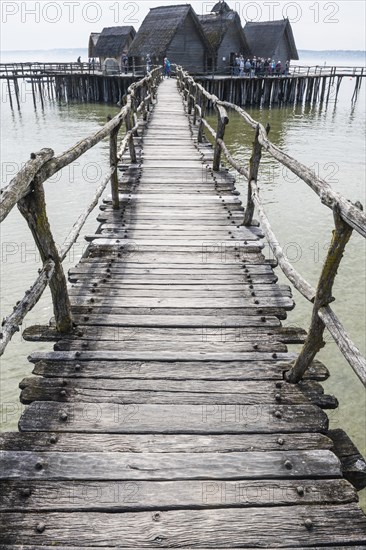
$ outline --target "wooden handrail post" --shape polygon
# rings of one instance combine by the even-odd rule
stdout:
[[[252,223],[254,212],[254,203],[252,195],[252,181],[257,182],[258,176],[259,166],[261,158],[262,146],[259,142],[259,123],[256,128],[255,138],[253,144],[252,155],[250,160],[249,171],[248,183],[247,204],[245,209],[243,225],[246,226],[250,226]],[[268,123],[266,129],[267,137],[271,128]]]
[[[135,148],[134,144],[133,133],[131,133],[129,141],[129,148],[131,163],[135,164],[137,160]],[[125,120],[126,122],[126,131],[131,132],[133,125],[131,118],[132,112],[131,114],[131,109],[128,109],[128,112]]]
[[[220,104],[219,106],[216,102],[215,106],[218,116],[218,122],[215,143],[213,163],[213,171],[219,171],[220,169],[221,152],[222,150],[218,140],[224,140],[225,130],[226,126],[229,121],[226,110]]]
[[[50,227],[47,215],[44,190],[42,183],[34,183],[32,191],[23,198],[17,202],[18,207],[21,213],[27,222],[39,251],[43,264],[52,259],[54,263],[54,273],[49,283],[52,296],[54,312],[57,330],[62,333],[71,332],[73,328],[70,303],[65,275],[60,258]]]
[[[196,107],[198,94],[198,89],[196,83],[194,83],[194,88],[195,90],[193,104],[193,125],[196,125],[197,121],[197,111]]]
[[[191,79],[188,86],[188,105],[187,107],[188,115],[191,115],[192,113],[192,107],[194,107],[194,103],[192,98],[193,84]]]
[[[334,212],[335,230],[333,230],[332,239],[322,271],[320,276],[314,301],[314,304],[309,332],[301,351],[291,370],[287,373],[286,378],[288,382],[293,383],[299,382],[310,365],[318,352],[325,344],[323,340],[323,335],[325,326],[322,320],[319,316],[319,310],[333,301],[332,294],[332,289],[337,272],[346,246],[351,236],[353,230],[340,216],[336,208]]]
[[[119,198],[118,175],[117,165],[118,163],[117,151],[118,147],[118,142],[117,144],[119,129],[120,131],[121,123],[111,131],[110,136],[110,166],[115,168],[113,173],[111,177],[111,188],[113,209],[118,210],[120,207]]]
[[[204,125],[203,121],[205,118],[206,111],[207,105],[207,97],[203,94],[201,92],[201,102],[200,100],[201,106],[201,117],[198,130],[198,135],[197,137],[198,143],[202,143],[203,141]]]

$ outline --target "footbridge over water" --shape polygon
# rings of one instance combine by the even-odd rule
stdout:
[[[327,367],[316,359],[326,327],[361,380],[366,386],[366,363],[331,308],[333,283],[346,245],[353,230],[366,237],[365,215],[360,204],[351,204],[307,168],[270,143],[269,132],[238,107],[218,100],[179,67],[177,79],[162,80],[159,68],[131,87],[121,112],[98,131],[56,158],[51,148],[37,152],[1,194],[1,221],[16,204],[28,223],[44,263],[35,283],[2,324],[1,352],[49,284],[53,300],[54,316],[49,325],[27,328],[23,337],[33,341],[54,341],[53,351],[32,353],[33,375],[21,381],[21,402],[27,405],[19,421],[19,431],[1,434],[0,548],[6,550],[169,548],[291,548],[323,548],[362,549],[366,547],[366,517],[357,503],[357,490],[366,485],[366,464],[343,430],[329,430],[326,409],[337,407],[337,399],[324,393],[321,384],[330,375]],[[335,229],[317,288],[313,288],[290,264],[275,236],[260,199],[258,183],[261,155],[267,153],[298,175],[334,213]],[[57,249],[48,223],[43,186],[48,178],[108,136],[110,141],[110,166],[92,201],[75,223],[61,250]],[[250,164],[247,168],[232,156],[224,141],[229,109],[235,109],[252,129],[254,142]],[[278,265],[314,308],[309,331],[286,327],[280,322],[294,306],[290,286],[278,284],[274,269]],[[90,244],[77,266],[69,271],[67,284],[62,263],[109,182],[112,194],[101,202],[97,232],[86,237]],[[235,189],[235,176],[222,165],[224,161],[249,182],[246,202]],[[217,126],[214,130],[205,118],[208,101],[217,111]],[[263,256],[264,238],[270,243],[275,261]],[[290,343],[304,344],[299,355],[287,350]]]

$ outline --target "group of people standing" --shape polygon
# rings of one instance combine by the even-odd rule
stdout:
[[[283,66],[281,60],[275,61],[274,59],[268,58],[267,59],[255,56],[251,59],[245,59],[243,55],[236,54],[234,62],[233,73],[234,76],[248,76],[252,77],[259,76],[272,76],[289,75],[290,62],[288,59]]]

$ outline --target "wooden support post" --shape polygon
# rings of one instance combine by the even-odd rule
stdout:
[[[33,190],[18,202],[18,207],[21,213],[27,222],[39,251],[44,264],[51,259],[54,263],[54,273],[49,283],[52,296],[54,313],[55,317],[57,330],[62,333],[71,332],[73,327],[70,304],[66,280],[59,254],[52,234],[47,216],[44,190],[42,183],[33,183]]]
[[[198,135],[197,137],[198,143],[202,143],[203,141],[204,126],[203,121],[205,117],[207,104],[207,97],[202,92],[201,94],[201,117],[198,130]]]
[[[198,89],[196,83],[194,83],[194,89],[195,89],[193,105],[193,125],[196,125],[197,121],[197,111],[196,107],[198,94]]]
[[[14,87],[15,93],[17,104],[18,110],[20,110],[20,103],[19,96],[20,94],[19,89],[18,80],[16,77],[14,80]]]
[[[11,109],[13,110],[13,105],[11,91],[10,80],[11,79],[7,78],[7,82],[8,92],[10,104]]]
[[[119,201],[118,175],[117,166],[118,162],[117,153],[118,144],[117,143],[118,135],[121,124],[120,124],[111,131],[110,136],[110,166],[115,168],[113,173],[111,176],[111,185],[112,199],[113,209],[118,210],[120,206]]]
[[[188,87],[188,97],[187,101],[188,101],[187,109],[188,115],[191,115],[192,113],[193,101],[192,96],[193,86],[192,81],[190,81]]]
[[[221,146],[219,145],[218,140],[224,140],[225,128],[229,121],[226,111],[222,106],[215,104],[215,107],[217,111],[218,117],[218,123],[216,135],[213,163],[213,171],[220,171],[221,150]]]
[[[134,144],[133,133],[131,133],[129,141],[129,145],[130,159],[132,164],[135,164],[137,161],[136,153]],[[133,123],[131,119],[132,114],[131,109],[128,109],[127,115],[125,120],[127,132],[131,132],[131,131],[133,127]]]
[[[319,280],[315,297],[310,328],[306,340],[300,353],[291,370],[287,373],[286,378],[288,382],[295,383],[299,382],[319,351],[325,344],[323,340],[323,335],[325,326],[322,320],[319,316],[319,310],[333,301],[332,294],[332,289],[334,282],[344,251],[345,247],[349,240],[353,230],[340,216],[338,211],[334,210],[335,231],[333,230],[332,240],[327,255]]]
[[[245,209],[243,225],[246,226],[250,226],[252,223],[254,212],[254,203],[252,195],[252,181],[257,182],[258,176],[259,166],[261,158],[262,146],[259,142],[259,125],[257,125],[254,142],[253,143],[252,155],[250,161],[249,170],[248,185],[247,204]],[[268,136],[270,129],[269,124],[267,124],[266,131]]]

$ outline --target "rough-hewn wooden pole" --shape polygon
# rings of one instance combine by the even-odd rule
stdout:
[[[258,176],[259,166],[261,158],[262,146],[259,142],[259,124],[256,128],[255,138],[253,144],[252,155],[250,161],[248,183],[247,205],[246,205],[243,224],[245,226],[250,226],[252,223],[254,212],[254,203],[252,195],[252,181],[257,182]],[[271,126],[267,125],[266,130],[268,136]]]
[[[222,152],[221,146],[219,145],[218,140],[224,140],[225,130],[226,126],[229,121],[225,108],[220,105],[215,104],[215,107],[217,111],[218,118],[218,122],[216,136],[214,151],[213,166],[213,171],[219,171],[220,169],[221,152]]]
[[[299,382],[310,365],[318,352],[325,344],[323,340],[323,336],[325,325],[319,315],[319,310],[333,301],[332,294],[332,289],[334,282],[344,251],[345,247],[351,236],[353,229],[346,223],[341,218],[337,210],[334,211],[335,229],[333,232],[332,239],[324,265],[320,276],[316,293],[309,332],[302,349],[294,365],[285,378],[290,382],[295,383]]]
[[[131,163],[135,164],[137,160],[135,148],[134,143],[133,134],[131,134],[131,136],[129,140],[129,148]],[[126,128],[129,133],[131,131],[133,127],[133,122],[132,124],[131,117],[132,113],[130,109],[129,109],[125,120],[126,122]]]
[[[202,143],[203,139],[204,127],[203,121],[205,117],[207,104],[207,97],[201,91],[201,117],[198,130],[198,134],[197,139],[199,143]]]
[[[118,175],[117,167],[118,161],[117,154],[118,144],[117,142],[119,130],[121,125],[119,125],[111,131],[110,138],[110,166],[115,168],[111,177],[111,188],[113,209],[118,210],[120,206],[119,201]]]
[[[67,287],[67,283],[58,252],[50,227],[46,211],[46,205],[43,184],[34,184],[31,192],[18,202],[18,207],[27,222],[40,253],[41,259],[44,264],[51,259],[54,263],[54,272],[49,284],[51,291],[55,318],[57,330],[64,333],[72,331],[73,327],[69,297]]]
[[[196,83],[194,83],[194,91],[193,110],[193,125],[196,125],[197,121],[197,111],[196,107],[198,96],[198,89]]]

